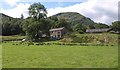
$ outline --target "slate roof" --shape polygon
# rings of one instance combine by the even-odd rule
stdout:
[[[85,31],[90,33],[91,31],[91,33],[94,32],[106,32],[110,30],[110,28],[106,28],[102,29],[88,29]]]
[[[55,31],[64,29],[64,27],[60,27],[62,28],[57,28],[51,29],[48,31]]]

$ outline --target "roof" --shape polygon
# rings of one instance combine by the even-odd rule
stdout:
[[[110,28],[106,28],[102,29],[87,29],[86,32],[106,32],[110,30]]]
[[[48,31],[55,31],[64,29],[64,27],[60,27],[62,28],[57,28],[51,29]]]

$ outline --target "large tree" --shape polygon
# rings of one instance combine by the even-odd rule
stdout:
[[[46,18],[46,16],[47,12],[45,7],[43,7],[45,6],[40,3],[35,3],[33,4],[28,8],[30,17],[33,17],[38,19],[42,18]]]
[[[33,41],[40,41],[42,37],[42,35],[48,35],[48,32],[50,28],[50,23],[49,19],[46,18],[46,16],[47,12],[45,7],[43,7],[45,6],[40,3],[35,3],[33,4],[28,8],[29,12],[29,17],[23,21],[22,26],[24,31],[26,32],[27,38]]]

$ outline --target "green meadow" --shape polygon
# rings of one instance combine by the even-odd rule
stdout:
[[[26,36],[14,35],[10,36],[0,36],[0,39],[2,39],[2,41],[13,41],[22,39],[26,37]]]
[[[47,9],[51,9],[45,6],[47,5],[48,7],[49,3],[45,3],[44,7],[44,3],[31,3],[22,4],[22,2],[18,1],[14,2],[15,6],[13,7],[7,7],[9,3],[4,2],[6,6],[3,8],[9,11],[0,13],[2,22],[0,24],[1,29],[0,38],[0,69],[3,68],[7,69],[12,68],[16,69],[19,68],[52,68],[50,69],[57,68],[119,68],[120,70],[120,67],[118,67],[118,45],[120,42],[120,27],[120,20],[112,21],[116,20],[109,16],[114,13],[105,7],[109,7],[109,3],[107,5],[107,1],[105,4],[103,3],[104,6],[100,7],[101,2],[97,8],[93,6],[98,4],[97,0],[93,1],[85,1],[87,2],[81,1],[83,2],[79,4],[82,7],[83,6],[91,3],[90,8],[92,5],[93,9],[93,10],[88,13],[87,10],[83,7],[82,11],[86,12],[86,16],[85,16],[76,10],[75,11],[73,6],[77,6],[79,5],[76,3],[72,3],[67,6],[66,2],[62,8],[58,5],[54,3],[49,4],[51,8],[58,9],[57,8],[62,12],[56,13],[53,12],[50,16],[49,13],[53,10],[49,10]],[[13,16],[8,16],[12,13],[5,14],[3,14],[9,12],[10,9],[14,9],[14,7],[20,8],[18,6],[19,2],[21,7],[21,5],[26,6],[25,9],[22,9],[23,11],[18,12]],[[103,17],[101,16],[105,17],[103,16],[106,15],[110,20],[102,20],[102,23],[100,19]],[[65,12],[61,11],[63,7],[66,9],[74,10],[73,12],[67,11]],[[100,8],[99,14],[94,14],[94,12],[96,13],[97,11],[93,11],[94,9],[99,10]],[[112,6],[116,3],[117,5],[117,1],[112,3],[110,3]],[[89,17],[90,12],[92,16],[93,14],[93,18]],[[100,22],[96,22],[92,19],[96,19]],[[24,14],[28,12],[27,16]],[[105,15],[101,15],[100,16],[101,13],[104,14]],[[63,1],[60,5],[64,3]],[[55,5],[52,7],[52,4]],[[94,3],[94,5],[91,4]],[[16,18],[14,17],[16,15]]]
[[[0,43],[0,69],[2,69],[2,45]]]
[[[118,47],[116,46],[82,46],[76,45],[72,46],[66,45],[35,45],[37,44],[32,45],[22,44],[18,44],[14,42],[3,42],[2,45],[2,62],[3,68],[114,68],[118,67]]]

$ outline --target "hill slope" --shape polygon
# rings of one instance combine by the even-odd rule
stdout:
[[[93,25],[97,23],[93,23],[95,22],[89,18],[86,17],[78,13],[74,12],[62,12],[64,13],[59,13],[55,15],[51,16],[53,17],[57,17],[58,19],[63,18],[64,18],[68,21],[72,23],[73,25],[77,24],[88,25]]]
[[[0,23],[0,27],[2,28],[1,32],[2,30],[2,35],[14,35],[19,34],[21,30],[20,26],[21,22],[20,18],[14,18],[6,15],[2,13],[0,13],[0,17],[2,21]],[[0,33],[0,35],[1,35],[1,34]]]
[[[18,18],[14,18],[9,16],[2,13],[0,13],[0,15],[2,22],[3,23],[7,21],[9,21],[9,22],[13,20],[18,20]]]

